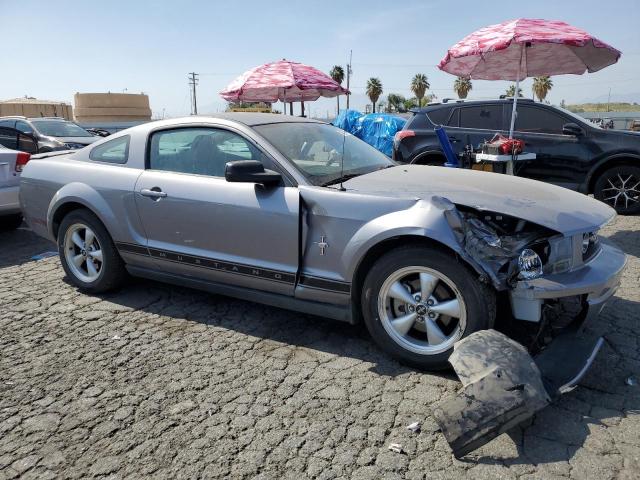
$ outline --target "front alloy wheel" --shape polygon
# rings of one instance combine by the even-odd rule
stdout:
[[[594,196],[614,208],[619,214],[631,214],[640,213],[640,168],[629,166],[615,167],[603,173],[597,181],[594,190]]]
[[[462,336],[466,326],[466,307],[462,296],[451,279],[442,273],[427,267],[410,266],[397,270],[385,280],[378,296],[378,311],[383,326],[391,338],[403,348],[418,354],[436,354],[447,350]]]
[[[439,247],[411,245],[391,250],[379,259],[370,269],[363,283],[361,301],[362,312],[368,331],[379,346],[402,362],[420,368],[432,370],[446,368],[454,345],[458,340],[478,330],[492,327],[495,316],[495,291],[478,280],[478,275],[449,252]]]

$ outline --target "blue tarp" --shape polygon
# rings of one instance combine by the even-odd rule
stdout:
[[[332,124],[354,135],[390,157],[392,153],[393,139],[397,131],[401,130],[407,121],[400,117],[390,114],[379,113],[367,114],[366,115],[354,110],[342,110]]]
[[[337,127],[342,129],[352,134],[357,136],[356,134],[358,126],[357,124],[359,119],[364,115],[360,112],[355,110],[342,110],[333,122],[332,124]]]

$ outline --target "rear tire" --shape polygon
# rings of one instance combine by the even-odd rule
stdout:
[[[71,282],[83,291],[94,293],[100,293],[112,290],[121,286],[126,279],[127,275],[124,264],[107,230],[98,218],[88,210],[80,209],[71,212],[64,217],[59,228],[57,241],[60,259],[64,270]]]
[[[620,214],[625,215],[631,215],[640,213],[640,167],[623,165],[611,168],[602,173],[595,183],[594,190],[594,197],[612,207]]]
[[[436,166],[445,166],[446,160],[445,156],[434,154],[431,154],[420,157],[420,156],[410,161],[411,164],[419,165]]]
[[[0,217],[0,231],[9,231],[17,229],[23,223],[23,219],[21,214],[14,214],[12,215],[8,215]]]
[[[367,275],[363,285],[361,308],[368,331],[379,346],[401,362],[421,369],[438,370],[448,367],[448,359],[453,350],[453,343],[473,332],[492,327],[495,316],[495,292],[479,282],[475,275],[452,255],[436,248],[417,246],[411,246],[394,249],[376,262]],[[413,298],[413,304],[407,301]]]

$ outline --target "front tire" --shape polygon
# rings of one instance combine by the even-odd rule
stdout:
[[[640,213],[640,167],[623,165],[611,168],[602,173],[595,183],[594,190],[594,194],[595,198],[606,203],[617,211],[617,213],[624,215],[631,215]]]
[[[63,218],[58,233],[58,247],[60,259],[64,270],[71,282],[82,290],[92,293],[100,293],[112,290],[121,286],[126,278],[126,271],[122,260],[112,240],[105,227],[95,215],[87,210],[82,209],[73,211]]]
[[[367,275],[363,286],[362,303],[362,312],[368,331],[379,346],[401,362],[421,369],[432,370],[447,368],[447,362],[456,341],[474,332],[492,326],[495,315],[495,293],[477,280],[476,276],[453,256],[439,249],[419,246],[411,246],[392,250],[375,263]]]

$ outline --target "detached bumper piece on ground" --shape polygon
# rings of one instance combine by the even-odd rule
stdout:
[[[604,341],[599,337],[591,336],[582,329],[561,335],[546,349],[534,359],[521,344],[494,330],[485,330],[474,333],[457,343],[449,360],[464,386],[453,399],[446,399],[436,406],[434,416],[456,457],[460,458],[478,448],[532,416],[561,395],[573,389],[591,365]]]

